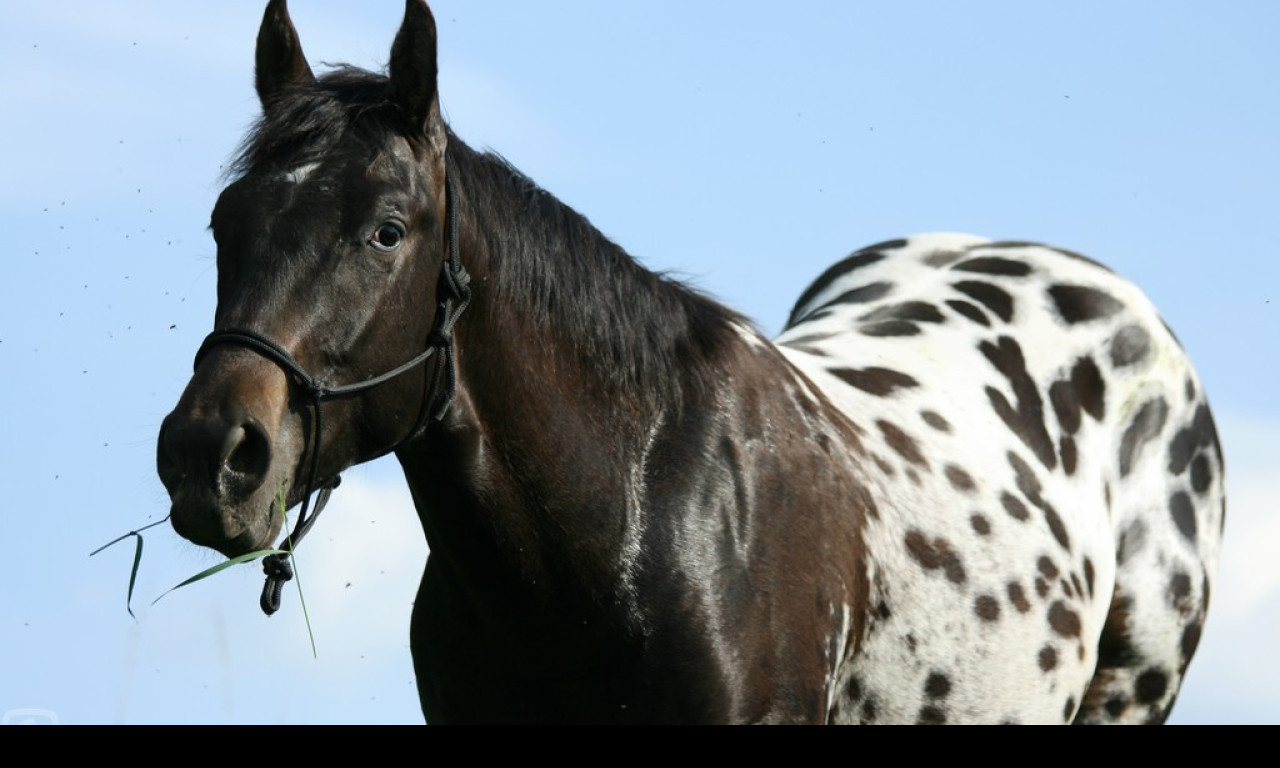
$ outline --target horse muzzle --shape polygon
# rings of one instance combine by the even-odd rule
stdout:
[[[270,546],[280,531],[292,486],[292,471],[299,450],[290,446],[294,441],[282,436],[280,427],[288,402],[288,381],[274,366],[239,361],[235,355],[224,355],[218,359],[240,364],[200,366],[174,411],[163,420],[157,444],[157,472],[170,496],[172,523],[178,533],[194,543],[234,556]]]

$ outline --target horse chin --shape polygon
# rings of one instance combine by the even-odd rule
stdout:
[[[283,521],[274,495],[255,495],[239,504],[228,506],[209,499],[191,498],[181,493],[174,496],[171,509],[171,521],[176,532],[193,543],[216,550],[229,558],[272,547],[280,532]]]

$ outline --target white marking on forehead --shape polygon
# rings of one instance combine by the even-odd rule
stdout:
[[[317,162],[312,162],[287,171],[283,174],[283,178],[287,183],[299,184],[305,180],[320,164]]]

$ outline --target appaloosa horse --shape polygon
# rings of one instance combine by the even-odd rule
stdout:
[[[258,38],[256,86],[264,110],[211,217],[219,261],[215,330],[202,345],[193,378],[158,436],[158,465],[179,534],[231,556],[272,545],[282,529],[276,494],[297,505],[348,467],[394,450],[411,488],[431,550],[412,618],[412,649],[423,709],[429,721],[924,722],[1146,722],[1166,717],[1201,633],[1223,524],[1223,460],[1204,393],[1183,351],[1139,290],[1088,259],[1056,248],[954,235],[918,236],[861,249],[829,269],[802,296],[782,337],[770,343],[739,316],[677,283],[645,270],[580,216],[495,156],[474,152],[449,131],[438,111],[435,22],[421,0],[409,0],[385,77],[345,67],[314,78],[282,0],[271,0]]]

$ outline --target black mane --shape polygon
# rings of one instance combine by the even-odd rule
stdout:
[[[597,373],[609,391],[632,390],[637,394],[660,395],[679,382],[679,372],[694,369],[693,381],[700,383],[698,363],[716,359],[739,316],[679,282],[645,269],[582,216],[492,153],[478,153],[451,136],[449,162],[477,219],[490,223],[480,228],[488,242],[495,278],[494,301],[523,308],[519,314],[546,323],[557,341],[568,345],[580,358],[583,369]]]
[[[448,160],[457,188],[480,226],[492,260],[494,300],[549,328],[550,336],[580,358],[582,370],[597,375],[608,392],[627,391],[646,400],[672,395],[683,374],[696,388],[714,381],[713,365],[742,317],[682,283],[644,268],[582,216],[493,153],[474,151],[450,131]],[[288,89],[275,99],[241,145],[229,170],[237,178],[256,168],[292,167],[327,157],[345,141],[384,142],[395,134],[412,139],[418,134],[392,100],[387,77],[342,64],[310,85]]]

